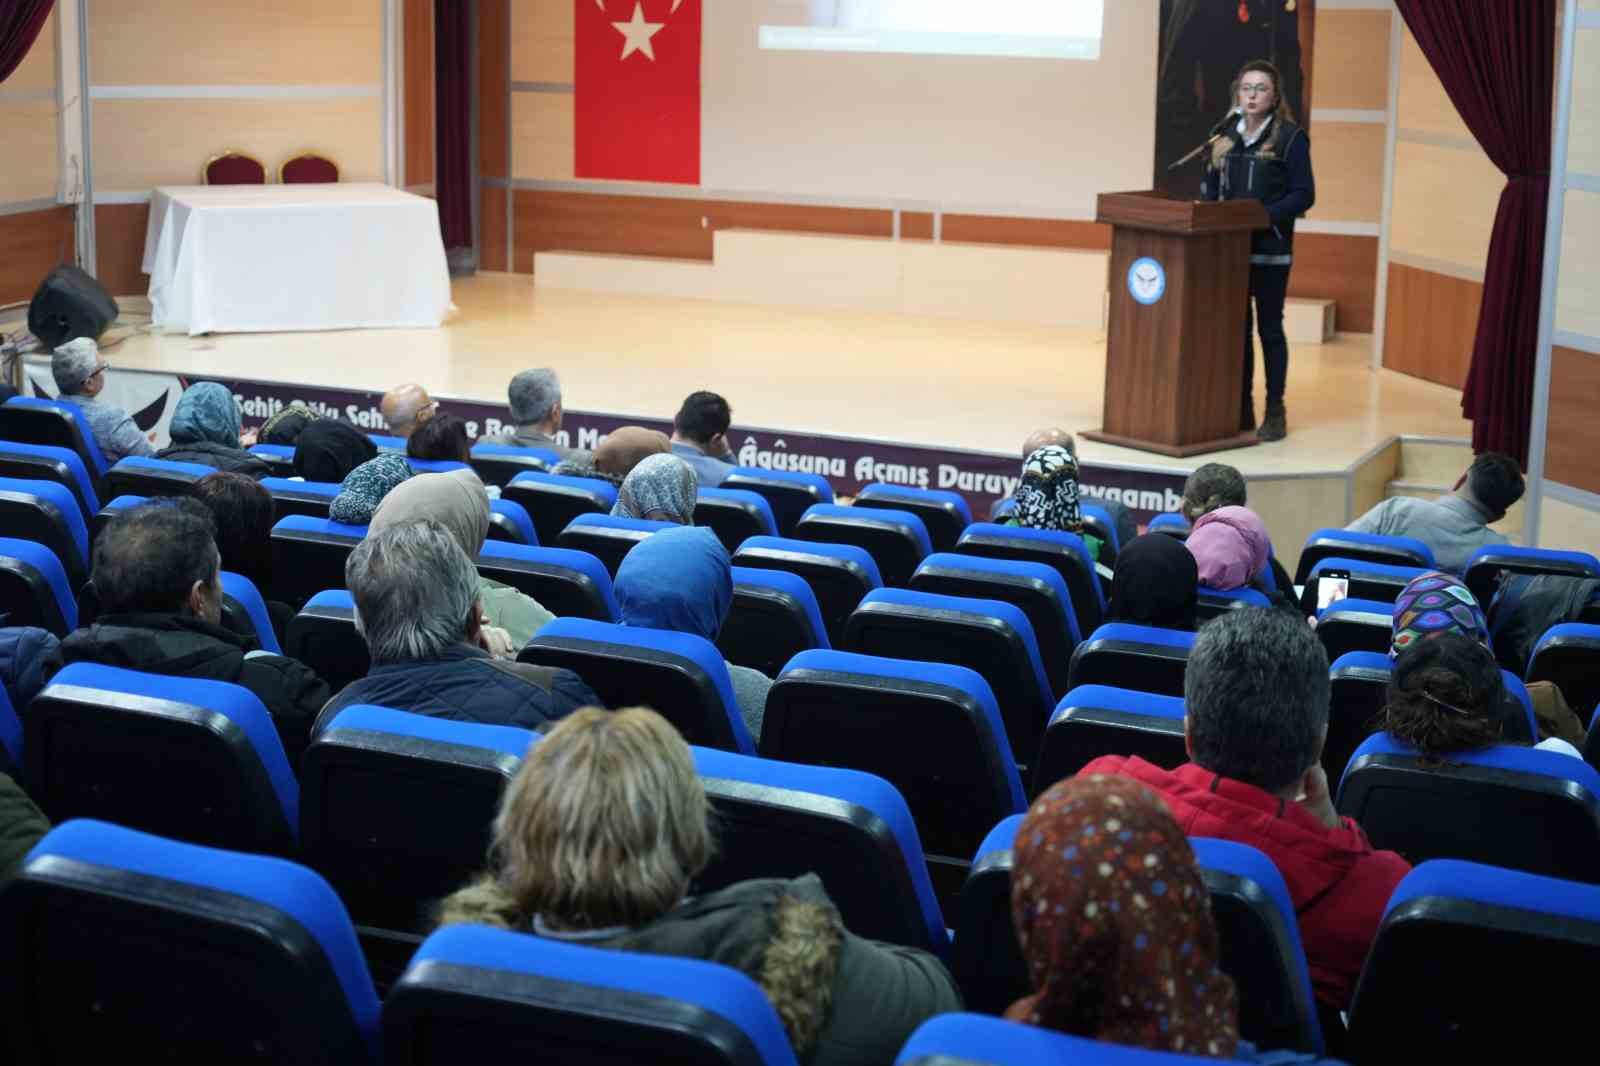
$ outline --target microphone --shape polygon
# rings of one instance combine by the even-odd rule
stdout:
[[[1209,136],[1215,137],[1223,133],[1234,125],[1242,115],[1242,108],[1235,105],[1211,130]]]

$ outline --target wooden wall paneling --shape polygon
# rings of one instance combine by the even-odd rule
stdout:
[[[56,83],[55,59],[56,23],[55,14],[52,9],[29,51],[5,81],[4,88],[10,90],[53,89]]]
[[[1316,46],[1318,31],[1317,5],[1313,2],[1302,5],[1297,24],[1297,36],[1300,47],[1303,81],[1301,106],[1304,113],[1301,117],[1309,122],[1309,116],[1313,106],[1313,98],[1315,94]]]
[[[1324,8],[1317,13],[1317,30],[1314,50],[1317,75],[1315,90],[1316,106],[1325,109],[1387,110],[1389,37],[1393,14],[1387,10]],[[1324,125],[1319,123],[1317,129],[1319,138]]]
[[[1397,124],[1400,129],[1472,139],[1472,135],[1449,98],[1436,74],[1408,29],[1402,29]]]
[[[931,240],[933,233],[933,215],[929,212],[906,211],[901,213],[900,230],[901,239],[912,240]]]
[[[511,191],[508,187],[483,184],[480,189],[480,205],[481,209],[479,259],[481,269],[495,271],[508,271],[512,268],[508,260],[509,250],[507,246],[507,214]]]
[[[1318,123],[1312,142],[1315,165],[1316,200],[1309,217],[1318,220],[1378,223],[1382,216],[1383,174],[1386,149],[1386,127],[1379,124],[1324,121]]]
[[[1109,251],[1111,247],[1111,227],[1097,222],[1085,220],[1037,219],[996,216],[946,213],[941,219],[941,240],[956,242],[984,243]]]
[[[575,178],[575,96],[570,92],[516,92],[511,95],[511,164],[513,177],[523,180],[570,181]]]
[[[1401,141],[1396,145],[1389,247],[1395,252],[1430,258],[1477,270],[1484,268],[1495,216],[1507,179],[1474,144],[1470,149]]]
[[[1600,174],[1600,28],[1578,30],[1575,41],[1569,119],[1568,156],[1567,171],[1588,174]]]
[[[1555,329],[1591,336],[1600,336],[1600,193],[1570,186],[1565,195],[1559,276],[1557,281]]]
[[[510,16],[511,50],[511,80],[523,82],[572,83],[575,75],[575,4],[560,0],[516,0]]]
[[[1463,388],[1470,364],[1483,288],[1481,283],[1390,262],[1388,307],[1384,348],[1384,367],[1458,389]]]
[[[4,160],[0,165],[0,203],[50,198],[54,199],[57,189],[57,138],[56,107],[53,101],[0,101],[0,147]]]
[[[148,291],[149,277],[141,271],[149,209],[148,203],[131,204],[103,204],[95,206],[95,239],[97,258],[96,277],[112,296],[143,295]]]
[[[509,145],[510,97],[510,5],[509,0],[479,0],[477,27],[478,39],[478,165],[480,178],[508,178],[510,174]]]
[[[1600,464],[1595,461],[1600,452],[1600,420],[1594,416],[1600,409],[1600,355],[1561,346],[1553,346],[1552,357],[1545,477],[1594,493],[1600,493]]]
[[[1377,237],[1297,232],[1295,236],[1294,261],[1290,275],[1289,296],[1336,300],[1337,329],[1344,332],[1371,333],[1374,327],[1378,245]]]
[[[58,264],[73,262],[75,249],[73,208],[63,206],[37,211],[0,216],[0,229],[4,230],[6,254],[0,257],[0,305],[29,300],[46,274]]]
[[[431,184],[435,179],[435,42],[432,0],[404,0],[403,122],[404,138],[404,172],[401,183],[403,187]]]

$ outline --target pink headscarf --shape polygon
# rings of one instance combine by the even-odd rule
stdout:
[[[1196,521],[1186,543],[1197,562],[1200,586],[1224,591],[1242,588],[1266,568],[1270,552],[1270,542],[1264,523],[1253,511],[1241,506],[1226,506],[1206,514]]]

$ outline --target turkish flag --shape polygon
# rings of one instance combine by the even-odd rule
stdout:
[[[575,84],[575,173],[576,177],[695,184],[700,181],[700,100],[701,0],[576,0]]]

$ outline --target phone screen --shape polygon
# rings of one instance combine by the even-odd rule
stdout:
[[[1319,578],[1318,587],[1317,608],[1319,612],[1333,604],[1348,597],[1349,575],[1347,571],[1323,571]]]

